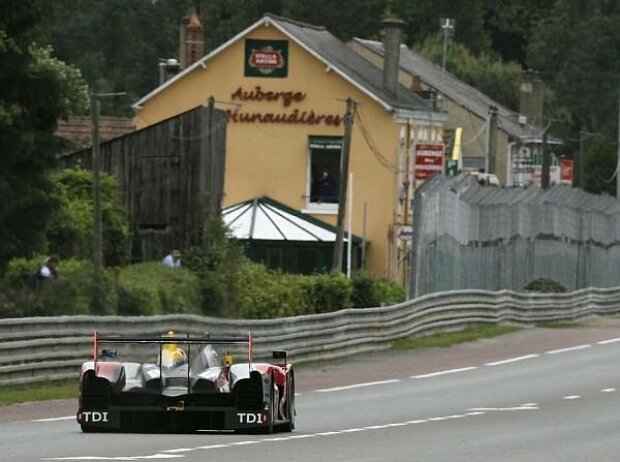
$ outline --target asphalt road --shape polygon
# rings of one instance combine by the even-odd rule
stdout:
[[[94,460],[178,460],[182,462],[213,460],[220,462],[245,460],[336,461],[616,461],[620,459],[620,370],[617,359],[620,355],[620,322],[613,320],[591,324],[584,328],[555,330],[534,329],[451,348],[379,353],[332,364],[298,369],[297,430],[292,433],[268,435],[238,435],[225,433],[177,434],[82,434],[71,415],[75,409],[75,402],[61,402],[0,408],[0,460],[10,462],[53,460],[75,461]]]

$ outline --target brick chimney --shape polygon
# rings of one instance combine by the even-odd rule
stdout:
[[[204,28],[196,12],[195,8],[191,8],[187,16],[182,19],[180,31],[180,51],[179,53],[181,70],[187,68],[204,56]]]
[[[404,26],[404,21],[397,19],[384,19],[381,24],[382,26],[382,38],[384,51],[383,72],[383,87],[394,96],[396,96],[398,85],[398,81],[400,65],[400,47],[402,35],[402,30]]]
[[[525,71],[522,75],[522,80],[520,85],[519,106],[519,113],[526,117],[527,123],[540,128],[542,127],[543,123],[544,83],[538,76],[536,72],[530,71]]]

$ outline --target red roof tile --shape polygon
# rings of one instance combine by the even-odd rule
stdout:
[[[90,146],[91,142],[91,122],[90,117],[84,116],[71,116],[67,121],[59,120],[56,132],[56,136],[66,139],[82,146]],[[133,119],[128,118],[100,116],[99,121],[99,133],[100,141],[106,141],[132,132],[136,130]]]

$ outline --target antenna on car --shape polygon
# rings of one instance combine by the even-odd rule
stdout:
[[[251,333],[252,332],[248,331],[248,359],[249,373],[251,373],[252,369],[252,338]]]
[[[94,339],[93,348],[93,354],[94,366],[96,370],[96,366],[98,355],[98,334],[97,330],[94,330],[93,339]]]

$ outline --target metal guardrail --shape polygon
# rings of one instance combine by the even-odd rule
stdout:
[[[148,317],[92,316],[68,316],[0,319],[0,385],[18,384],[77,378],[81,364],[92,356],[92,334],[95,329],[104,334],[149,335],[172,331],[196,335],[240,335],[251,331],[254,339],[254,357],[258,360],[269,359],[272,350],[285,349],[294,363],[330,359],[389,348],[396,339],[459,330],[476,323],[531,325],[538,322],[575,320],[597,315],[603,316],[620,314],[620,288],[606,289],[587,288],[566,294],[540,294],[506,291],[492,292],[477,290],[456,291],[431,294],[393,306],[376,308],[342,310],[337,312],[266,320],[234,320],[188,315],[169,315]]]

